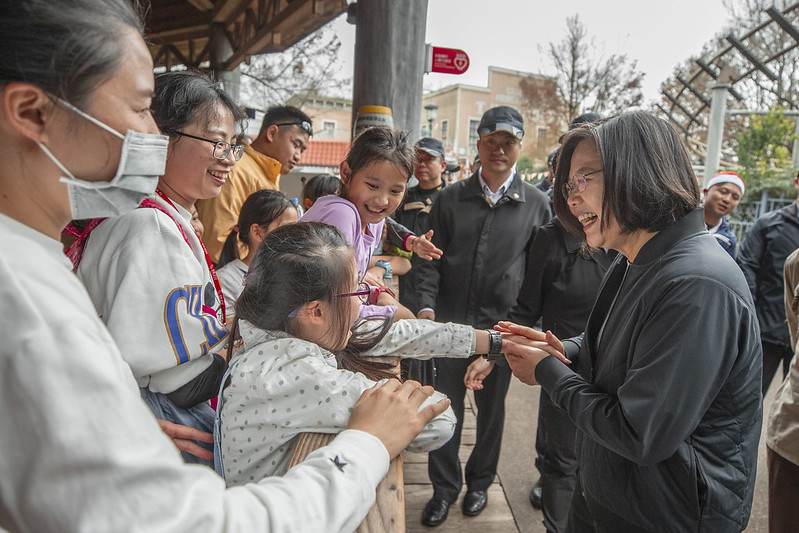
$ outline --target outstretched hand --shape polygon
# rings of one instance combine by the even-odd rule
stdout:
[[[194,441],[209,443],[214,443],[213,435],[209,433],[203,432],[195,428],[177,424],[164,420],[158,418],[158,422],[161,429],[173,442],[178,449],[201,459],[211,461],[214,457],[213,452],[196,444]]]
[[[431,419],[445,411],[450,404],[450,399],[444,399],[419,411],[420,406],[433,395],[434,389],[411,380],[401,383],[394,378],[383,383],[379,383],[364,392],[353,408],[347,428],[368,432],[378,438],[385,446],[391,458],[398,456],[419,433]]]
[[[416,237],[411,246],[411,251],[421,258],[427,260],[440,259],[443,253],[443,251],[436,247],[431,241],[434,231],[430,229],[426,234]]]
[[[483,389],[483,381],[490,373],[494,367],[494,361],[489,361],[483,357],[477,357],[467,368],[464,377],[464,383],[467,389],[474,390],[479,390]]]
[[[542,332],[510,322],[502,321],[494,328],[503,333],[503,351],[514,375],[522,382],[529,385],[536,385],[535,371],[538,363],[545,358],[551,355],[556,357],[565,364],[572,364],[565,356],[562,342],[550,331]]]

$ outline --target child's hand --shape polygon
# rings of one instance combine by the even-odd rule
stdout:
[[[173,423],[159,418],[157,421],[162,431],[172,440],[174,444],[179,450],[184,451],[198,458],[210,461],[214,459],[213,452],[198,445],[194,442],[214,443],[213,435],[194,428]]]
[[[421,258],[426,260],[439,259],[441,258],[443,251],[437,248],[431,241],[434,232],[431,230],[425,234],[417,237],[412,242],[410,250],[411,251]]]
[[[385,286],[383,275],[384,270],[380,267],[370,267],[366,272],[363,277],[362,281],[370,286],[374,287]]]
[[[473,390],[481,390],[483,387],[482,382],[490,373],[494,366],[494,362],[488,360],[483,357],[478,357],[468,366],[464,376],[464,383],[467,388]]]

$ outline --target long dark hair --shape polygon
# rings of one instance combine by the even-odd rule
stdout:
[[[377,327],[366,326],[361,322],[352,328],[353,333],[347,342],[350,326],[347,322],[349,302],[342,298],[330,298],[334,295],[349,292],[354,278],[352,252],[343,235],[337,228],[323,223],[310,222],[283,226],[270,233],[260,245],[249,268],[243,290],[235,305],[236,319],[229,350],[238,328],[238,319],[246,320],[260,329],[285,332],[297,338],[302,338],[296,318],[291,316],[293,311],[312,301],[329,299],[334,318],[331,327],[334,345],[343,347],[332,351],[337,358],[340,368],[362,373],[371,379],[397,377],[392,371],[394,365],[365,360],[360,355],[372,348],[384,337],[391,325],[391,318],[381,319]]]
[[[142,35],[144,28],[139,1],[122,0],[18,0],[0,2],[0,90],[11,81],[32,83],[54,96],[81,107],[91,98],[96,88],[116,74],[124,55],[124,47],[128,41],[119,38],[121,33],[132,30]]]
[[[582,141],[592,142],[601,158],[604,178],[601,229],[607,227],[608,217],[612,215],[623,232],[631,233],[637,230],[656,232],[663,230],[685,216],[699,205],[699,187],[685,147],[674,128],[664,120],[642,111],[637,111],[620,115],[600,122],[580,125],[565,135],[557,156],[553,200],[556,213],[566,230],[585,239],[581,224],[571,213],[562,189],[570,179],[570,161],[575,150]]]
[[[250,247],[250,228],[254,223],[265,228],[289,209],[295,209],[294,205],[284,193],[273,190],[259,190],[250,195],[245,201],[241,208],[237,224],[229,234],[223,246],[218,264],[218,269],[238,257],[237,239]]]

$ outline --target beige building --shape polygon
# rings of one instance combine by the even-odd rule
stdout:
[[[484,87],[462,84],[455,84],[426,94],[423,99],[423,106],[434,103],[437,107],[431,136],[443,140],[447,151],[447,159],[451,162],[457,161],[463,170],[455,179],[462,179],[470,174],[471,163],[476,155],[477,127],[483,113],[492,107],[503,105],[514,107],[522,113],[525,121],[525,134],[521,153],[533,160],[533,171],[545,170],[547,153],[557,145],[557,138],[566,128],[555,112],[526,104],[523,92],[524,83],[544,84],[544,90],[554,91],[554,78],[497,67],[488,67],[488,85]],[[352,129],[352,102],[348,99],[315,95],[303,95],[286,102],[303,110],[313,120],[314,134],[299,166],[281,179],[281,189],[290,196],[299,198],[304,179],[317,174],[338,174],[338,166],[345,156],[350,141]],[[423,107],[419,136],[429,136],[426,113]],[[536,180],[541,178],[541,174],[528,174],[526,178]],[[260,119],[254,121],[260,126]]]
[[[491,66],[488,70],[488,85],[484,87],[462,84],[456,84],[425,94],[423,101],[423,113],[420,130],[425,136],[429,136],[425,106],[432,104],[437,106],[431,137],[441,138],[447,149],[447,159],[458,161],[466,170],[476,155],[477,128],[482,114],[492,107],[506,105],[518,109],[524,117],[525,125],[522,153],[531,158],[535,169],[543,169],[546,165],[546,154],[557,145],[557,137],[567,128],[552,111],[529,105],[524,101],[522,84],[523,80],[540,84],[552,84],[550,90],[554,90],[555,79],[549,77]]]

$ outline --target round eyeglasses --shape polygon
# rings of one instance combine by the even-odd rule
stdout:
[[[596,170],[586,173],[578,172],[574,174],[568,182],[563,185],[562,192],[563,195],[567,200],[572,192],[576,192],[580,193],[585,191],[587,184],[586,177],[603,171],[603,169]]]
[[[245,146],[243,145],[232,145],[229,143],[222,141],[216,141],[178,131],[171,132],[171,134],[211,143],[214,145],[212,155],[215,159],[222,160],[226,159],[231,152],[235,161],[240,160],[244,152]]]

